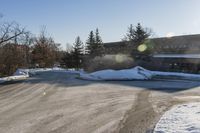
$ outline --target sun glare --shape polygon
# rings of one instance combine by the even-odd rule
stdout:
[[[140,52],[144,52],[147,48],[148,47],[144,44],[142,44],[138,46],[137,50]]]

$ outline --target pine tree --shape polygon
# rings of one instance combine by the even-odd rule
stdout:
[[[102,40],[99,34],[99,32],[98,27],[95,32],[95,36],[92,30],[90,33],[88,39],[86,42],[87,46],[86,53],[92,56],[102,56],[104,52],[104,49]]]
[[[94,55],[95,53],[95,49],[94,51],[95,47],[95,37],[93,31],[90,31],[90,33],[87,41],[86,42],[86,48],[85,53],[87,54]]]
[[[80,38],[79,36],[75,39],[75,43],[73,45],[73,56],[75,68],[78,69],[81,67],[82,60],[83,48],[83,43]]]
[[[151,31],[146,28],[146,29],[143,28],[140,23],[138,23],[134,30],[133,35],[133,40],[132,40],[135,47],[135,49],[132,54],[133,55],[135,59],[144,60],[149,60],[151,52],[153,45],[147,38],[151,35]]]
[[[74,68],[75,67],[74,64],[73,56],[73,52],[65,51],[64,50],[61,60],[61,64],[63,67],[70,68]]]
[[[97,27],[95,34],[95,47],[96,55],[98,56],[102,56],[104,52],[104,49],[102,40],[99,34],[99,31]]]
[[[146,28],[146,29],[142,27],[140,23],[139,22],[135,28],[134,28],[132,24],[128,27],[128,31],[124,39],[122,40],[134,42],[134,44],[137,43],[135,44],[140,44],[146,40],[151,34],[151,31]]]
[[[134,31],[133,36],[134,34],[134,39],[132,40],[136,43],[140,43],[139,44],[145,41],[145,39],[146,39],[150,36],[150,32],[147,31],[147,28],[146,30],[142,27],[140,23],[138,23],[135,30]]]
[[[123,40],[126,41],[133,41],[135,37],[134,33],[135,31],[132,24],[130,24],[130,27],[129,25],[127,33]]]

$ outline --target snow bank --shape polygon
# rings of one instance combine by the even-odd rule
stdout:
[[[77,71],[74,69],[66,69],[58,67],[54,67],[52,68],[41,68],[27,69],[22,69],[23,71],[27,71],[30,75],[34,75],[38,73],[39,72],[45,72],[49,71],[56,72],[60,72],[73,73],[77,73],[78,74],[82,72],[84,70],[80,69],[81,70]]]
[[[39,72],[51,71],[58,72],[63,72],[68,73],[79,74],[81,79],[92,80],[145,80],[150,79],[155,76],[167,77],[169,78],[170,76],[173,77],[181,78],[191,80],[200,80],[200,75],[198,74],[176,73],[178,72],[167,72],[153,71],[147,70],[139,66],[138,66],[131,69],[117,70],[110,70],[112,69],[103,70],[91,73],[85,73],[82,69],[78,71],[77,71],[73,69],[69,69],[69,70],[57,67],[51,68],[44,68],[26,69],[19,69],[11,76],[3,78],[0,78],[0,83],[7,81],[13,80],[26,78],[33,75],[37,74]]]
[[[137,66],[137,67],[131,69],[117,70],[113,70],[107,69],[109,70],[103,70],[87,74],[85,73],[80,73],[80,77],[81,79],[94,80],[137,80],[135,79],[145,80],[150,79],[152,76],[151,72],[141,67]]]
[[[175,78],[179,79],[194,80],[200,80],[200,75],[198,74],[191,74],[183,73],[173,72],[169,72],[153,71],[147,70],[139,66],[138,66],[131,69],[117,70],[112,70],[110,69],[98,71],[91,73],[83,73],[85,72],[80,73],[80,77],[81,79],[92,80],[134,80],[138,79],[143,80],[151,79],[153,77],[159,76],[162,78]]]
[[[0,83],[2,83],[10,81],[14,81],[27,79],[29,76],[34,75],[37,73],[35,72],[45,71],[49,71],[53,69],[51,68],[52,69],[48,68],[40,68],[36,69],[17,69],[15,73],[11,76],[0,78]]]
[[[46,72],[50,71],[55,72],[59,72],[72,73],[76,73],[78,74],[84,71],[81,69],[78,71],[77,71],[73,69],[66,69],[58,67],[54,67],[52,68],[40,68],[26,69],[18,69],[20,72],[25,73],[31,75],[29,76],[37,74],[39,72]]]
[[[15,73],[14,72],[13,76],[25,75],[29,75],[29,73],[28,69],[17,69]]]
[[[19,69],[12,75],[14,76],[11,76],[0,78],[0,83],[3,83],[8,81],[12,81],[23,80],[29,77],[29,75],[28,71],[27,71],[23,69]]]
[[[0,78],[0,83],[7,82],[7,81],[11,81],[22,80],[27,78],[38,73],[39,72],[51,71],[56,72],[62,72],[69,73],[78,74],[83,72],[83,70],[78,71],[72,70],[67,70],[62,68],[56,67],[52,68],[42,68],[26,69],[17,69],[15,73],[14,72],[13,76],[3,77],[5,78]]]
[[[161,118],[157,124],[154,130],[154,133],[200,133],[200,104],[199,102],[197,103],[191,103],[180,105],[174,107],[170,110],[165,113]]]

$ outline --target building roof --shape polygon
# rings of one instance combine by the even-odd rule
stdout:
[[[179,36],[169,37],[155,38],[149,39],[152,41],[156,44],[163,45],[185,45],[183,44],[188,45],[188,44],[192,45],[190,44],[200,45],[200,34],[195,34],[197,35],[185,35]]]

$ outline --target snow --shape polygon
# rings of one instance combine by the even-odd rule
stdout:
[[[27,79],[29,77],[38,73],[39,72],[51,71],[56,72],[60,72],[73,73],[78,74],[82,72],[82,70],[78,71],[72,70],[67,70],[62,68],[56,67],[52,68],[42,68],[26,69],[17,69],[15,73],[14,72],[13,76],[11,76],[0,78],[0,83],[3,83],[9,81],[14,81]]]
[[[155,76],[169,77],[173,77],[191,80],[200,80],[200,75],[198,74],[192,74],[173,72],[169,72],[151,71],[138,66],[135,67],[130,69],[116,70],[112,70],[110,69],[98,71],[91,73],[87,73],[82,70],[77,71],[74,69],[65,69],[57,67],[51,68],[43,68],[25,69],[18,69],[13,75],[8,77],[0,78],[0,83],[7,81],[15,80],[20,79],[24,79],[36,74],[39,72],[51,71],[56,72],[63,72],[68,73],[79,74],[81,79],[90,80],[146,80],[150,79]]]
[[[15,73],[14,72],[13,76],[25,75],[29,75],[28,71],[26,70],[28,69],[17,69]]]
[[[170,72],[152,71],[148,70],[143,68],[139,66],[137,66],[135,67],[130,69],[116,70],[109,69],[98,71],[92,73],[88,73],[80,72],[80,77],[81,79],[90,80],[139,80],[147,80],[153,78],[151,77],[159,76],[164,78],[165,77],[174,77],[178,79],[182,79],[193,80],[200,80],[200,75],[198,74],[178,73],[180,72]]]
[[[197,103],[190,103],[179,105],[174,107],[170,110],[165,113],[161,118],[155,127],[154,132],[155,133],[200,133],[200,102],[195,102]]]
[[[29,70],[27,69],[17,69],[15,73],[11,76],[0,78],[0,83],[3,83],[8,81],[12,81],[23,80],[29,77]]]
[[[145,80],[150,79],[152,76],[151,72],[141,67],[137,66],[137,67],[131,69],[117,70],[113,70],[109,69],[107,70],[103,70],[87,74],[88,73],[80,73],[80,77],[81,79],[92,80],[137,80],[135,79]]]
[[[13,81],[22,80],[27,78],[30,76],[28,74],[22,71],[17,70],[15,73],[15,75],[6,77],[0,78],[0,83],[3,83],[9,81]]]

